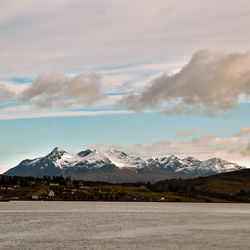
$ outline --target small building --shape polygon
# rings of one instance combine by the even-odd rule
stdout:
[[[161,197],[157,200],[162,202],[164,201],[167,201],[165,197]]]
[[[57,183],[50,183],[50,186],[59,186],[61,184]]]
[[[2,190],[13,190],[14,189],[13,186],[3,185],[1,187]]]
[[[17,196],[12,196],[14,197],[10,197],[10,200],[19,200],[19,197]]]
[[[55,194],[53,190],[50,190],[48,194],[49,197],[54,197],[55,195]]]
[[[80,186],[80,189],[90,189],[92,187],[88,186]]]

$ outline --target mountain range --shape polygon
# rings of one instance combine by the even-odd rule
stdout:
[[[69,153],[57,147],[52,152],[45,156],[31,160],[23,160],[20,164],[4,173],[4,175],[15,176],[31,176],[35,177],[52,176],[59,176],[57,175],[69,176],[75,179],[81,179],[95,181],[105,181],[115,183],[145,181],[155,182],[166,179],[177,178],[190,178],[200,176],[207,176],[219,173],[229,172],[239,170],[245,168],[234,163],[228,162],[219,158],[212,158],[205,161],[201,161],[192,157],[181,159],[173,155],[167,157],[143,159],[138,157],[130,156],[123,152],[113,149],[106,152],[88,149],[75,154]]]

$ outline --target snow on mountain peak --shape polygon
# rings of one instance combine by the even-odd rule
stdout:
[[[85,155],[87,156],[82,157],[82,161],[87,161],[91,163],[98,162],[103,162],[110,163],[109,159],[106,156],[102,151],[96,150],[91,151],[89,154]]]
[[[73,166],[78,163],[81,158],[77,155],[65,152],[63,155],[54,162],[55,166],[59,167],[60,168],[66,167]]]
[[[216,157],[203,161],[201,161],[193,157],[187,157],[183,159],[181,159],[175,156],[176,155],[172,155],[168,157],[156,158],[152,158],[148,159],[148,163],[152,165],[154,165],[161,168],[167,168],[174,171],[178,173],[185,173],[189,175],[196,176],[204,176],[219,173],[239,170],[243,168],[245,168],[233,163],[231,163]]]
[[[67,152],[62,149],[58,147],[55,147],[52,151],[51,153],[55,153],[54,154],[56,153],[60,153]]]
[[[131,156],[129,156],[125,153],[121,151],[115,149],[111,149],[105,153],[106,157],[115,165],[120,168],[128,167],[129,168],[141,168],[145,166],[146,165],[146,161],[143,160],[143,159]]]
[[[53,161],[56,161],[62,157],[62,156],[67,152],[57,147],[55,148],[54,148],[52,152],[47,155],[46,158],[47,158]]]

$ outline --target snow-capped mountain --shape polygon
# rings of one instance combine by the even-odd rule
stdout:
[[[70,176],[76,179],[81,179],[105,181],[116,182],[148,181],[156,181],[169,178],[188,178],[198,176],[205,176],[213,174],[238,170],[244,168],[236,164],[228,162],[218,158],[213,158],[205,161],[201,161],[192,157],[181,159],[173,155],[168,157],[156,158],[152,158],[145,160],[138,157],[130,156],[123,152],[113,149],[106,152],[95,150],[89,150],[82,151],[76,154],[69,153],[57,147],[52,152],[45,156],[31,160],[24,160],[17,166],[7,171],[4,175],[33,176],[39,177],[59,175]]]
[[[166,168],[172,170],[176,172],[177,171],[185,165],[187,163],[177,157],[173,155],[172,155],[168,157],[156,158],[151,158],[147,160],[147,162],[158,167],[162,168]]]
[[[141,168],[146,166],[146,162],[142,159],[131,156],[129,156],[125,153],[114,149],[104,152],[96,150],[89,150],[82,151],[76,154],[69,153],[59,148],[55,148],[52,152],[45,157],[49,160],[57,167],[61,169],[78,166],[79,167],[84,166],[88,168],[100,168],[106,165],[113,165],[119,168]],[[34,159],[34,163],[39,163],[43,158]],[[31,164],[33,163],[28,163]]]
[[[193,176],[206,176],[219,173],[235,171],[236,171],[241,169],[245,167],[240,166],[235,163],[233,163],[223,160],[219,158],[212,158],[202,162],[201,161],[199,165],[196,165],[195,162],[190,162],[187,168],[184,168],[184,170],[179,170],[179,171],[188,173]]]
[[[191,176],[206,176],[225,172],[236,171],[241,169],[245,167],[243,167],[238,165],[237,164],[226,161],[219,158],[213,158],[203,161],[201,161],[193,157],[189,157],[182,159],[179,158],[173,155],[169,156],[171,157],[155,158],[156,159],[151,158],[147,161],[151,164],[162,168],[167,168],[176,172],[177,173],[185,173]]]
[[[85,150],[87,151],[82,151],[76,154],[66,153],[68,152],[62,151],[64,152],[58,159],[54,161],[55,166],[56,166],[62,169],[78,166],[84,166],[87,168],[100,168],[106,165],[107,164],[112,164],[110,160],[105,155],[103,152],[95,150],[91,151],[92,150]],[[57,147],[54,151],[58,151]]]

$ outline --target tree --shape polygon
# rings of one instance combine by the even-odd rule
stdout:
[[[105,200],[109,200],[109,196],[107,192],[105,195]]]
[[[109,199],[111,201],[113,201],[114,200],[113,195],[111,192]]]

